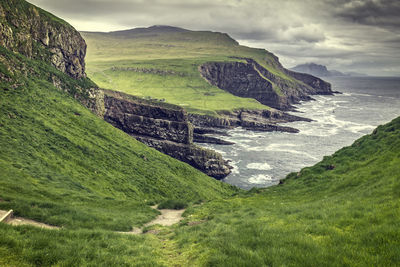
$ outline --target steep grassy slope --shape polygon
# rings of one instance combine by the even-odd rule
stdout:
[[[197,113],[215,114],[217,110],[231,110],[243,108],[258,109],[268,109],[268,107],[253,99],[238,97],[209,84],[199,74],[198,67],[202,64],[208,62],[223,62],[244,61],[233,57],[246,57],[256,59],[262,66],[288,84],[296,84],[300,82],[285,74],[275,56],[263,49],[257,49],[241,46],[226,34],[211,32],[197,32],[176,28],[161,26],[155,26],[147,29],[137,29],[107,34],[99,33],[81,33],[88,44],[88,54],[87,59],[88,75],[101,87],[120,91],[144,97],[150,97],[164,99],[168,102],[183,106],[189,111]],[[273,86],[279,92],[279,87]]]
[[[41,61],[31,60],[0,47],[1,68],[3,77],[0,88],[0,144],[1,148],[0,155],[0,209],[14,209],[18,215],[69,228],[96,228],[120,230],[129,230],[132,226],[142,224],[157,214],[147,205],[169,198],[181,198],[189,202],[217,198],[231,194],[233,190],[229,185],[217,182],[189,166],[162,154],[142,144],[98,118],[66,93],[59,90],[49,80],[55,77],[71,88],[78,86],[83,89],[94,85],[87,79],[75,80]]]
[[[228,199],[212,201],[196,207],[191,207],[186,213],[187,219],[173,228],[152,227],[162,231],[155,235],[149,234],[141,236],[122,236],[111,232],[82,230],[72,231],[47,231],[23,227],[12,228],[6,225],[0,225],[0,264],[25,266],[78,265],[89,265],[104,266],[117,265],[142,266],[397,266],[400,260],[400,176],[400,117],[390,123],[380,127],[371,134],[356,141],[352,146],[344,148],[315,165],[288,176],[284,184],[266,189],[253,190]]]
[[[184,226],[177,229],[176,239],[182,252],[188,256],[194,265],[223,266],[397,266],[400,260],[400,117],[388,124],[378,127],[373,133],[358,140],[351,146],[342,149],[315,165],[288,176],[284,184],[263,190],[253,195],[236,197],[232,199],[208,203],[191,211],[190,221],[206,221],[194,227]]]

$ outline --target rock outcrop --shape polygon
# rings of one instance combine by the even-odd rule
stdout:
[[[86,77],[85,70],[85,65],[86,43],[79,33],[70,25],[58,18],[24,1],[16,0],[8,0],[6,1],[1,1],[0,8],[0,45],[8,49],[22,54],[27,57],[48,62],[59,70],[76,79]]]
[[[213,129],[217,128],[224,129],[229,129],[241,126],[242,127],[249,130],[262,131],[280,131],[284,132],[297,133],[297,129],[290,127],[277,125],[281,123],[299,121],[312,121],[309,119],[292,115],[276,110],[272,109],[270,110],[240,110],[229,112],[220,112],[218,117],[214,117],[205,115],[193,114],[189,114],[189,119],[195,127],[194,133],[202,134],[213,133],[220,134]]]
[[[254,60],[249,58],[237,58],[245,62],[234,61],[232,62],[211,62],[203,64],[199,67],[200,74],[210,83],[237,96],[244,97],[253,98],[257,100],[261,103],[282,110],[288,110],[292,108],[292,104],[298,103],[301,100],[311,100],[310,95],[317,94],[332,94],[331,88],[330,84],[318,78],[308,74],[298,73],[284,69],[277,60],[277,65],[283,75],[287,75],[290,79],[285,79],[269,71]]]
[[[178,106],[160,102],[146,100],[118,92],[102,90],[104,99],[104,120],[127,133],[143,143],[177,159],[187,163],[194,167],[215,178],[221,179],[227,176],[230,172],[231,168],[219,153],[193,145],[193,125],[188,121],[188,116],[184,109]]]

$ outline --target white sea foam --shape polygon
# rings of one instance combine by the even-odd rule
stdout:
[[[295,147],[300,146],[297,144],[270,144],[269,146],[263,147],[257,146],[259,147],[252,147],[247,150],[251,151],[255,151],[257,152],[264,151],[268,151],[283,152],[300,155],[310,158],[314,160],[317,160],[317,158],[306,152],[293,149],[290,149],[290,147]]]
[[[263,184],[268,183],[275,180],[270,176],[265,174],[260,174],[252,176],[248,179],[248,181],[249,183],[254,184]]]
[[[231,160],[229,163],[229,165],[233,167],[231,170],[231,173],[234,174],[240,174],[239,168],[237,164],[239,164],[241,161],[242,160],[234,161]]]
[[[264,170],[270,170],[273,168],[267,163],[250,163],[249,165],[248,163],[246,167],[249,169]]]
[[[354,126],[351,126],[347,128],[350,131],[354,133],[363,133],[365,131],[372,130],[376,127],[369,125],[355,124],[354,122]]]
[[[369,94],[356,93],[352,93],[351,95],[356,96],[364,96],[369,97],[374,96]]]

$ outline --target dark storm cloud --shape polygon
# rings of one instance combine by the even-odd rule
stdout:
[[[394,0],[286,0],[141,0],[31,0],[31,2],[65,19],[79,30],[94,31],[108,31],[155,25],[159,24],[176,26],[196,30],[210,30],[228,33],[242,44],[265,48],[277,54],[287,67],[306,62],[313,61],[344,71],[365,71],[371,74],[400,75],[400,32],[400,0]],[[375,67],[371,68],[372,61]]]
[[[396,0],[369,0],[365,1],[353,0],[345,1],[338,5],[336,4],[336,9],[335,16],[340,17],[351,22],[368,25],[370,25],[398,30],[400,25],[400,1]]]

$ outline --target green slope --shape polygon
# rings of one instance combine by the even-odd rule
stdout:
[[[388,124],[378,127],[373,133],[358,140],[351,146],[342,149],[315,165],[288,176],[283,185],[275,186],[255,193],[226,200],[208,203],[191,211],[190,221],[206,221],[194,227],[185,226],[178,229],[176,238],[182,253],[188,255],[194,265],[219,266],[398,266],[400,257],[400,117]]]
[[[76,81],[42,62],[30,60],[20,55],[15,55],[0,47],[2,61],[0,65],[7,76],[0,85],[0,148],[0,199],[0,209],[14,209],[16,214],[61,226],[70,227],[98,228],[120,230],[129,230],[131,226],[142,224],[157,214],[147,205],[169,198],[181,198],[189,202],[218,198],[232,193],[233,189],[226,184],[216,181],[187,165],[147,147],[98,118],[66,93],[55,88],[48,77],[55,75],[65,83],[78,84],[82,89],[93,84],[88,80]],[[36,74],[25,77],[20,71],[15,70],[13,75],[8,69],[19,69],[22,65],[24,70]]]
[[[284,74],[276,57],[264,49],[258,49],[241,46],[226,34],[214,32],[189,31],[177,28],[175,31],[170,29],[166,30],[162,26],[144,29],[145,33],[138,32],[138,30],[108,33],[95,33],[83,32],[82,35],[88,44],[87,65],[88,76],[95,81],[100,87],[119,91],[143,97],[149,97],[166,100],[167,102],[183,106],[190,112],[212,114],[220,110],[233,110],[242,108],[259,109],[268,109],[268,107],[261,104],[255,99],[243,98],[235,96],[210,84],[199,75],[198,66],[207,62],[242,61],[231,57],[245,57],[255,59],[263,66],[288,84],[294,84],[299,82]],[[275,84],[274,89],[279,90]]]
[[[283,185],[250,191],[227,199],[210,201],[202,205],[189,208],[184,221],[172,228],[152,227],[160,231],[157,235],[128,236],[102,231],[74,230],[48,231],[25,227],[13,227],[0,224],[0,265],[13,266],[87,265],[98,266],[124,265],[129,266],[397,266],[400,260],[400,176],[400,117],[390,123],[380,127],[371,134],[356,141],[352,146],[344,148],[315,165],[288,176]]]

